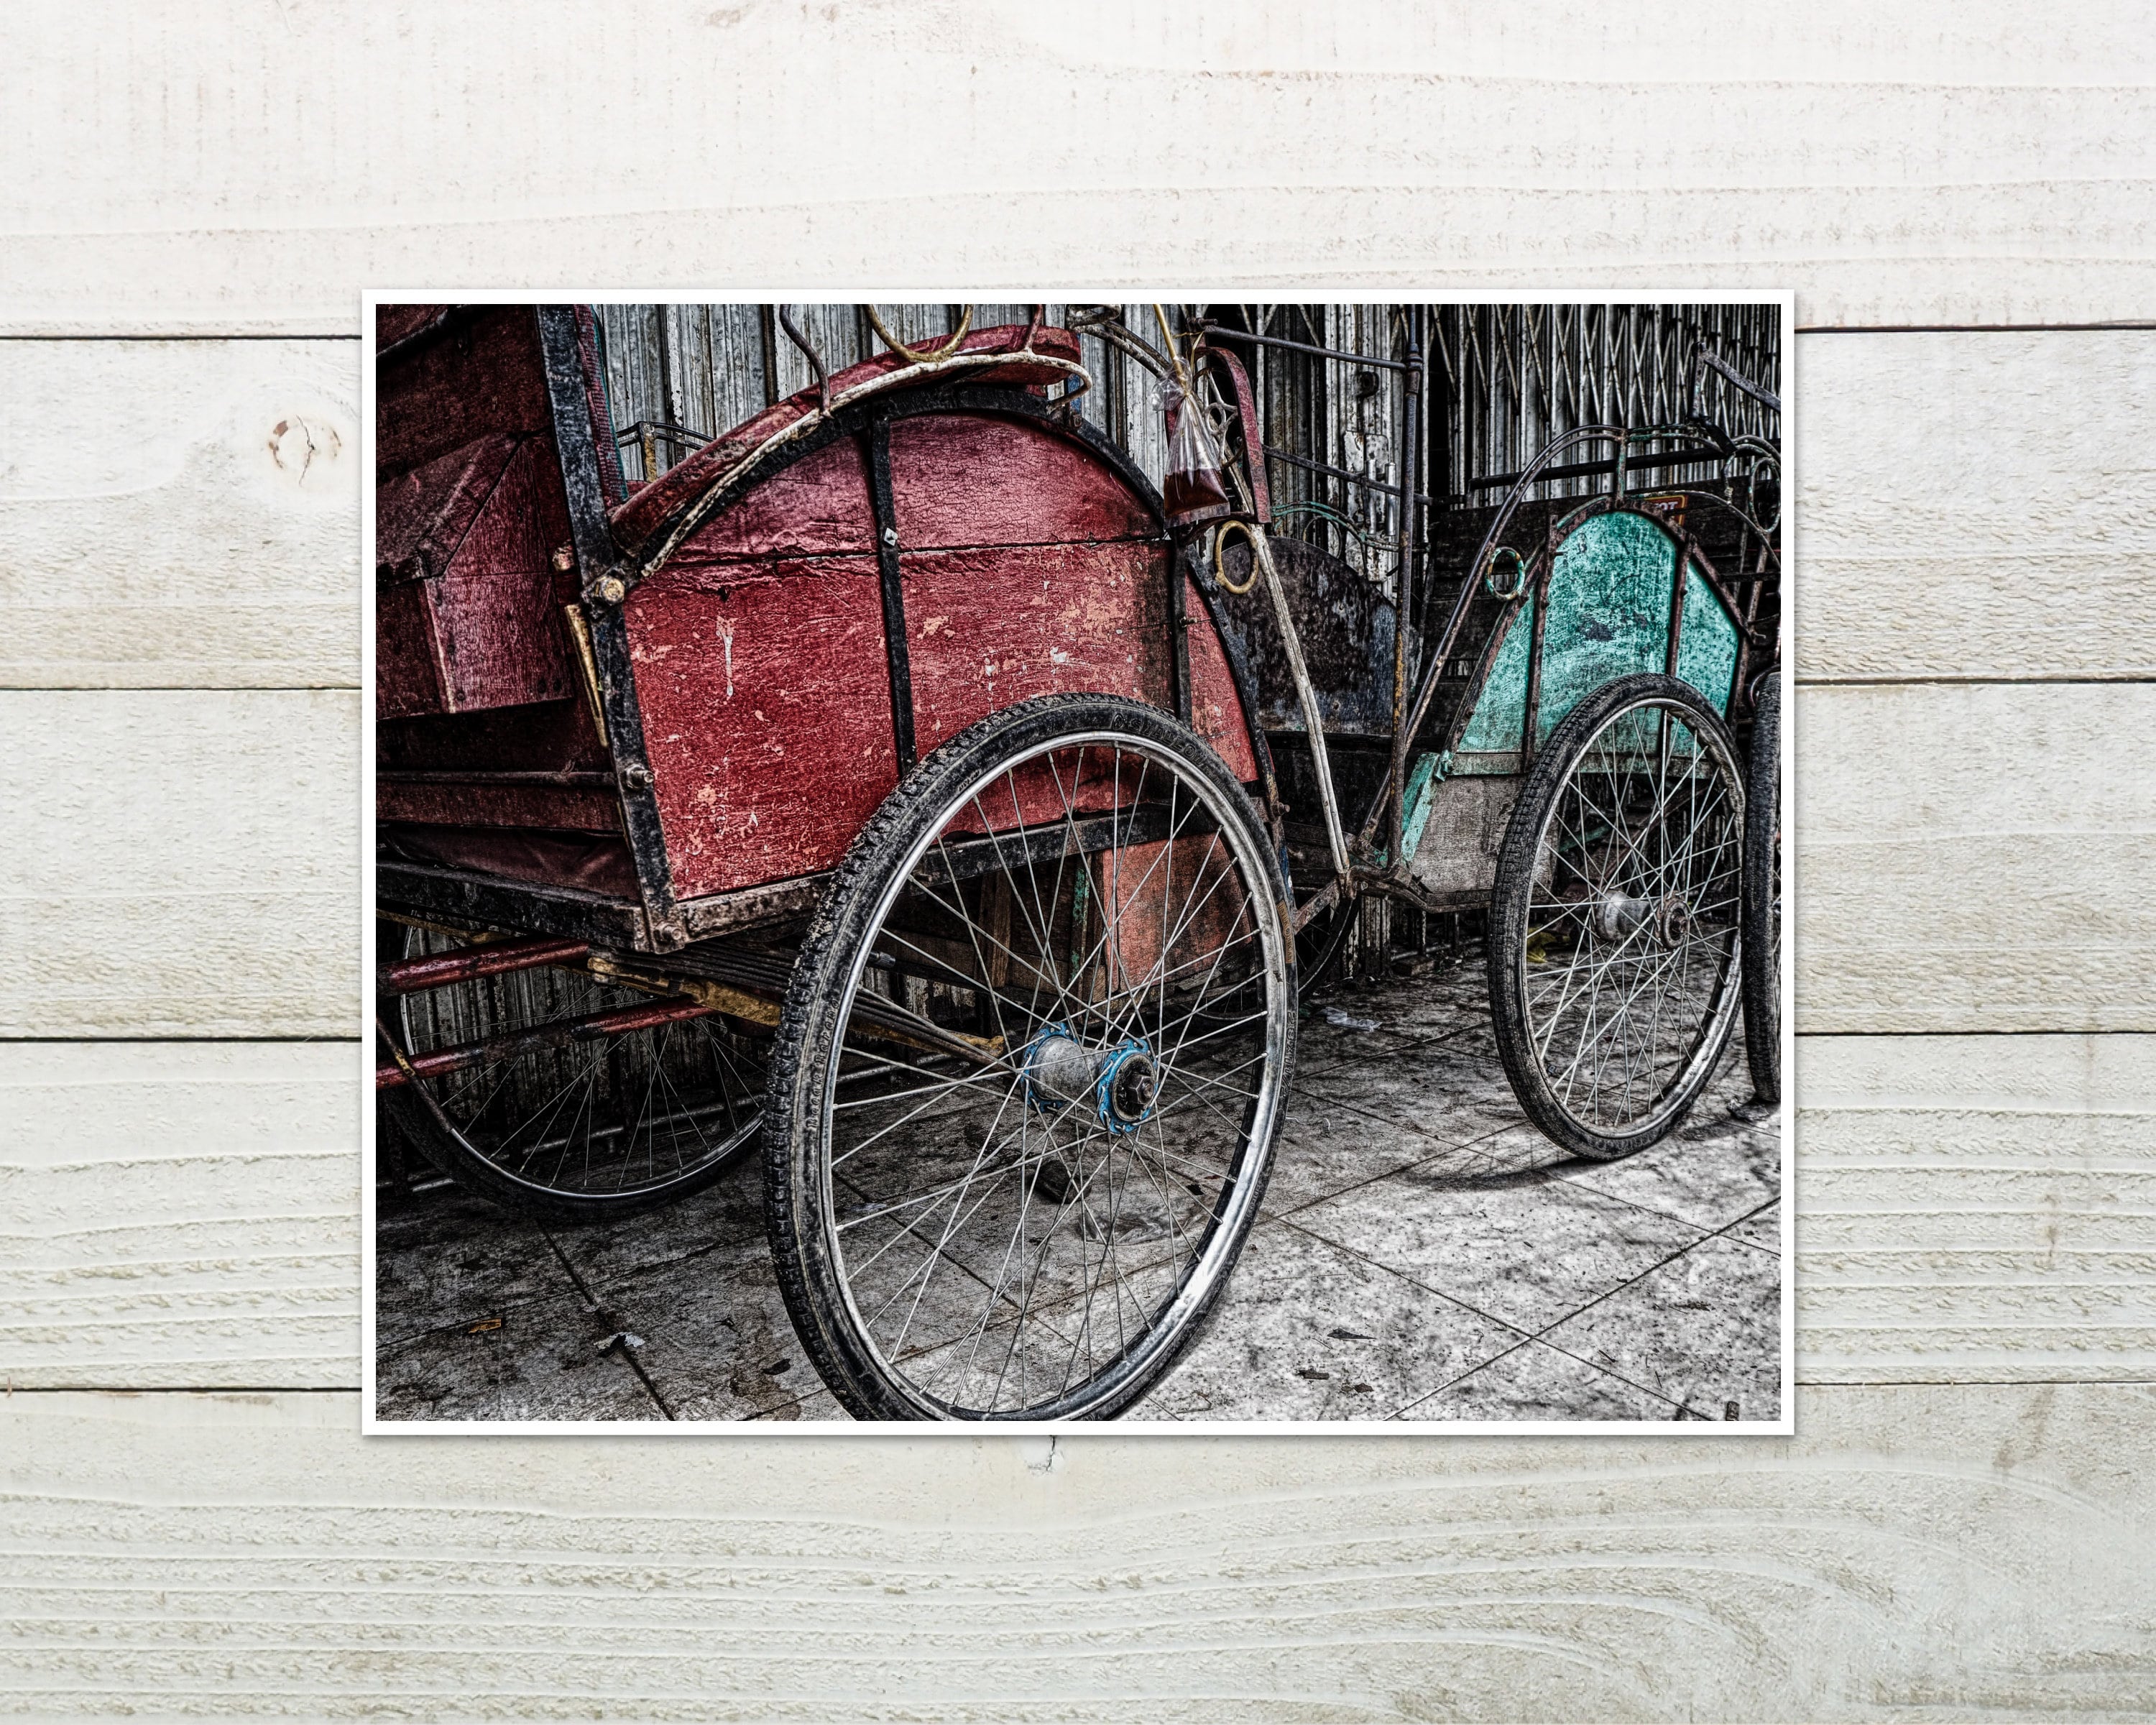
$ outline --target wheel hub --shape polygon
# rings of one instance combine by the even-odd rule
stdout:
[[[1158,1098],[1159,1071],[1150,1044],[1142,1038],[1129,1038],[1107,1048],[1088,1044],[1072,1035],[1069,1025],[1060,1023],[1044,1027],[1026,1046],[1019,1063],[1029,1101],[1044,1112],[1056,1113],[1075,1103],[1089,1103],[1097,1122],[1112,1134],[1130,1133],[1152,1117]]]
[[[1605,941],[1616,941],[1630,933],[1656,913],[1656,901],[1650,899],[1630,896],[1618,890],[1605,893],[1595,905],[1592,918],[1595,933]]]
[[[1613,890],[1597,901],[1590,916],[1596,934],[1606,942],[1620,941],[1650,922],[1654,925],[1654,939],[1665,947],[1671,950],[1683,944],[1691,933],[1693,917],[1690,906],[1680,894],[1668,894],[1657,898],[1634,897]]]
[[[1142,1039],[1132,1039],[1120,1045],[1104,1058],[1096,1092],[1097,1114],[1111,1132],[1131,1133],[1152,1116],[1158,1099],[1158,1072],[1149,1046]]]

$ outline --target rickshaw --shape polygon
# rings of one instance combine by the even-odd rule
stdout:
[[[1160,312],[1158,347],[1106,311],[1072,320],[1159,373],[1182,461],[1160,488],[1076,410],[1090,382],[1074,331],[1029,321],[908,343],[867,308],[885,351],[834,368],[779,311],[814,380],[635,488],[624,483],[590,307],[385,306],[377,331],[376,1078],[381,1121],[454,1180],[543,1218],[600,1220],[686,1196],[757,1153],[777,1278],[806,1352],[848,1411],[867,1418],[1108,1418],[1146,1394],[1203,1330],[1260,1209],[1292,1070],[1300,975],[1323,970],[1359,900],[1487,903],[1498,1045],[1531,1118],[1584,1154],[1621,1155],[1666,1132],[1699,1092],[1772,939],[1741,940],[1748,776],[1726,721],[1772,660],[1758,600],[1774,582],[1773,453],[1698,428],[1573,433],[1520,476],[1410,683],[1404,630],[1392,629],[1394,738],[1360,820],[1343,820],[1322,704],[1299,642],[1296,583],[1324,572],[1272,532],[1256,411],[1229,332]],[[1686,512],[1713,506],[1738,515],[1748,588],[1724,579]],[[1611,483],[1559,516],[1532,495],[1590,444]],[[1705,463],[1719,481],[1641,495],[1639,475]],[[1275,758],[1287,706],[1303,736]]]

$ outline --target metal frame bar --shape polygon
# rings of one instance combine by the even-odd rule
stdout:
[[[1197,326],[1203,337],[1209,341],[1214,337],[1350,362],[1360,367],[1403,372],[1411,370],[1410,362],[1390,359],[1239,330],[1214,320],[1201,320]]]
[[[1549,609],[1548,594],[1555,560],[1553,547],[1551,554],[1538,560],[1537,578],[1532,591],[1531,629],[1519,753],[1519,769],[1523,774],[1532,764],[1537,742],[1545,635]],[[1495,639],[1486,650],[1487,660],[1493,664],[1502,641]],[[1465,715],[1456,716],[1453,730],[1464,732]]]
[[[583,369],[573,305],[542,305],[536,312],[583,603],[598,682],[606,746],[613,759],[624,824],[649,940],[660,948],[685,944],[688,937],[676,911],[671,870],[646,750],[623,607],[629,587],[608,516]]]
[[[1420,307],[1409,308],[1400,460],[1401,495],[1394,598],[1394,644],[1391,710],[1393,736],[1388,772],[1389,811],[1387,856],[1394,863],[1404,863],[1404,788],[1409,740],[1404,730],[1414,592],[1416,588],[1419,512],[1421,507],[1420,414],[1423,378]]]
[[[1430,500],[1426,495],[1412,496],[1406,487],[1396,485],[1312,459],[1295,454],[1268,445],[1265,449],[1266,458],[1279,460],[1303,470],[1320,473],[1363,488],[1399,498],[1409,499],[1416,504],[1427,504]]]
[[[1663,674],[1673,679],[1676,676],[1682,641],[1683,622],[1691,564],[1690,549],[1686,536],[1680,531],[1672,533],[1675,561]],[[1732,608],[1732,621],[1739,621],[1737,613]],[[1743,633],[1740,624],[1738,631],[1740,649]],[[1732,680],[1732,701],[1735,694],[1735,685]]]
[[[880,400],[870,405],[860,440],[868,481],[876,556],[895,755],[900,778],[910,772],[916,761],[915,714],[890,454],[890,416],[886,402]]]
[[[447,926],[560,937],[619,949],[647,949],[649,946],[643,907],[632,900],[460,870],[382,858],[376,865],[377,901],[382,908],[440,921]]]
[[[592,950],[589,943],[582,940],[542,937],[489,942],[480,946],[399,961],[382,967],[376,979],[377,994],[398,995],[418,993],[487,977],[583,960]]]
[[[711,1014],[713,1009],[694,1000],[662,1000],[546,1024],[496,1037],[454,1045],[416,1056],[406,1055],[392,1042],[393,1060],[377,1066],[375,1081],[377,1090],[404,1085],[414,1080],[439,1076],[498,1060],[578,1041],[592,1041]]]
[[[1536,470],[1537,482],[1614,473],[1620,478],[1635,473],[1719,463],[1727,460],[1727,453],[1707,444],[1691,448],[1656,453],[1635,459],[1614,457],[1609,459],[1576,463]],[[1521,472],[1470,479],[1465,483],[1467,490],[1488,490],[1518,484],[1525,475]]]

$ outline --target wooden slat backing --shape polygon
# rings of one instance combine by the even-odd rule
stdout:
[[[2156,733],[2156,684],[1814,686],[1799,691],[1796,917],[1800,1031],[2156,1030],[2156,912],[2142,886],[2156,870],[2156,778],[2133,765],[2138,740]],[[357,1016],[357,698],[347,691],[0,691],[0,724],[18,746],[0,764],[0,784],[19,836],[0,861],[0,929],[20,961],[0,976],[0,1034],[45,1037],[348,1035]]]
[[[350,1040],[311,1043],[0,1043],[0,1379],[13,1384],[349,1386],[358,1382],[359,1048]]]
[[[350,1393],[106,1394],[30,1385],[348,1385],[357,1376],[356,1178],[357,352],[348,342],[0,342],[0,1035],[324,1040],[0,1043],[0,1710],[28,1715],[1121,1717],[2147,1716],[2156,1700],[2156,1291],[2149,917],[2148,688],[2156,612],[2156,527],[2146,504],[2156,335],[2115,331],[1805,338],[1794,357],[1802,465],[1797,662],[1812,686],[1799,701],[1799,1434],[1794,1440],[1141,1441],[360,1440]],[[1184,5],[814,8],[624,0],[578,28],[503,0],[452,7],[87,3],[0,13],[9,87],[0,335],[349,336],[361,282],[637,281],[761,289],[905,280],[1304,283],[1798,285],[1801,321],[1835,325],[2146,319],[2156,311],[2156,42],[2143,6],[2095,0],[2039,28],[2006,0],[1904,12],[1851,1],[1675,17],[1546,0],[1506,7]]]
[[[8,622],[0,636],[0,686],[30,687],[356,685],[358,680],[358,367],[353,341],[107,341],[0,342],[0,596]]]
[[[1873,334],[1801,336],[1797,345],[1800,489],[1797,611],[1800,675],[1820,679],[2107,677],[2156,674],[2156,526],[2139,473],[2156,441],[2156,331],[2111,331],[1969,335]],[[0,636],[0,684],[15,687],[357,684],[357,351],[341,341],[0,342],[0,395],[16,408],[0,426],[0,587],[13,623]],[[1147,401],[1122,402],[1116,428],[1157,469],[1157,416]]]
[[[1804,1382],[2156,1379],[2156,1036],[2034,1036],[1806,1037],[1799,1041],[1795,1258],[1799,1378]]]
[[[2147,1387],[1901,1387],[1807,1393],[1794,1440],[1139,1440],[1113,1435],[1064,1440],[361,1440],[352,1397],[18,1396],[0,1404],[0,1685],[29,1713],[577,1717],[1304,1719],[2138,1716],[2156,1685],[2156,1398]]]
[[[537,28],[511,0],[442,8],[281,7],[241,0],[146,12],[108,0],[81,8],[13,8],[0,50],[44,72],[12,95],[2,326],[17,332],[351,331],[357,284],[593,280],[839,285],[962,275],[973,280],[1337,280],[1344,271],[1404,285],[1800,285],[1802,316],[1817,323],[2057,321],[2148,315],[2156,270],[2156,118],[2146,17],[2129,4],[2078,6],[2071,28],[2034,30],[2010,0],[1960,5],[1919,28],[1850,0],[1779,18],[1766,8],[1657,28],[1628,11],[1557,0],[1502,8],[1394,3],[1360,10],[1353,28],[1232,5],[893,8],[865,28],[855,10],[624,3],[598,28]]]
[[[0,854],[0,1036],[54,1038],[131,1036],[343,1037],[354,1034],[358,1003],[358,695],[351,690],[204,691],[0,691],[0,729],[12,746],[0,764],[0,796],[8,811],[8,840]]]
[[[2156,458],[2156,329],[1944,335],[1846,334],[1799,338],[1795,362],[1799,501],[1795,592],[1798,674],[1805,679],[2156,677],[2156,510],[2149,470]]]
[[[2156,733],[2156,684],[1803,686],[1796,701],[1796,970],[1799,1032],[2156,1030],[2156,909],[2146,886],[2156,875],[2156,778],[2137,763],[2143,740]]]
[[[1800,1382],[2156,1380],[2156,1263],[2146,1219],[2156,1211],[2156,1035],[1803,1039],[1799,1065],[1798,1371]],[[0,1379],[20,1388],[189,1385],[351,1387],[358,1377],[357,1049],[340,1044],[0,1044]]]

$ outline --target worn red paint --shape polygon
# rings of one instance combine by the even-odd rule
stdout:
[[[386,774],[377,777],[377,817],[385,820],[491,827],[536,827],[569,831],[619,834],[623,824],[619,796],[610,787],[536,785],[520,783],[496,783],[478,779],[408,780]]]
[[[872,557],[777,558],[732,567],[722,581],[710,567],[663,571],[639,586],[625,607],[644,736],[677,895],[685,899],[829,867],[896,782],[876,565]]]
[[[407,860],[546,886],[567,887],[611,897],[634,899],[637,891],[633,860],[624,839],[535,828],[490,828],[385,821],[377,825],[377,838],[388,850]]]
[[[483,315],[403,362],[378,404],[377,538],[377,711],[384,719],[524,706],[567,698],[575,690],[555,598],[550,551],[567,537],[567,523],[531,310],[507,307]]]
[[[627,609],[649,756],[679,896],[690,897],[830,867],[896,782],[879,588],[863,457],[850,440],[807,457],[701,531],[631,596]],[[991,712],[1037,695],[1093,691],[1168,706],[1172,694],[1166,601],[1168,557],[1146,507],[1096,456],[1041,428],[984,415],[957,414],[899,421],[891,430],[891,462],[917,744],[924,753]],[[1194,630],[1193,683],[1200,723],[1247,778],[1250,757],[1224,662],[1206,630]]]
[[[538,439],[516,443],[491,438],[480,440],[481,459],[459,450],[385,488],[377,508],[377,592],[389,603],[393,653],[377,656],[377,712],[386,717],[525,706],[567,697],[573,691],[547,557],[547,540],[567,536],[552,447]]]
[[[578,962],[590,953],[588,943],[547,937],[527,940],[506,941],[397,962],[382,967],[377,979],[377,992],[388,994],[407,994],[520,970]]]
[[[525,1031],[438,1050],[377,1065],[374,1081],[377,1090],[401,1086],[412,1076],[428,1079],[508,1059],[543,1048],[564,1046],[573,1042],[589,1042],[706,1016],[712,1009],[696,1003],[668,1001],[625,1008],[576,1019],[553,1021]]]
[[[602,784],[449,783],[398,777],[398,772],[556,772],[608,766],[585,707],[580,665],[558,611],[574,588],[550,562],[568,531],[531,309],[489,310],[400,363],[381,405],[377,663],[384,838],[413,859],[625,896],[634,891],[614,793]],[[833,865],[896,782],[878,577],[863,453],[844,439],[783,470],[704,526],[634,588],[624,608],[644,737],[676,896],[685,900],[818,871]],[[1091,452],[1043,427],[980,413],[899,418],[891,428],[892,480],[919,747],[925,752],[985,715],[1036,694],[1087,690],[1171,703],[1168,552],[1144,504]],[[757,444],[814,407],[813,389],[780,403],[640,490],[613,511],[616,535],[632,548]],[[1194,721],[1240,778],[1256,773],[1224,655],[1186,585]],[[973,379],[1037,387],[1061,373],[1016,353]],[[834,377],[834,392],[856,388],[905,363],[889,354]],[[1057,788],[1035,773],[1023,789],[1030,819],[1060,807]],[[973,332],[968,351],[1004,354],[1024,338],[1018,326]],[[578,322],[591,412],[603,413],[588,316]],[[383,314],[383,341],[424,326],[432,307]],[[1075,337],[1043,329],[1037,351],[1073,359]],[[1078,793],[1085,808],[1111,807],[1114,787],[1088,783]]]
[[[814,387],[797,393],[730,431],[671,468],[656,481],[639,488],[624,506],[613,511],[612,524],[618,540],[631,550],[644,547],[672,512],[696,496],[771,437],[804,417],[818,405],[821,392]],[[1037,387],[1067,375],[1056,367],[1040,364],[1015,353],[1009,363],[968,372],[967,381]],[[831,374],[831,393],[836,397],[901,369],[908,363],[897,355],[887,352]],[[961,350],[969,354],[1013,352],[1024,342],[1024,326],[1004,326],[970,332]],[[1062,361],[1076,361],[1079,350],[1077,338],[1067,331],[1045,328],[1037,331],[1033,351]]]
[[[964,547],[1083,543],[1147,538],[1156,531],[1149,511],[1108,467],[1081,446],[1034,424],[977,414],[939,414],[894,421],[890,432],[894,509],[902,549],[908,551]]]
[[[916,738],[922,752],[1013,701],[1042,694],[1090,691],[1122,695],[1164,706],[1171,698],[1164,593],[1167,554],[1161,546],[1129,541],[936,551],[901,558],[914,686]]]
[[[670,571],[734,564],[748,560],[873,552],[873,529],[865,461],[858,444],[851,439],[842,439],[781,470],[692,535],[666,561]]]
[[[1098,855],[1091,864],[1111,989],[1202,980],[1217,957],[1230,978],[1235,950],[1256,937],[1249,898],[1238,881],[1229,854],[1218,835],[1208,834],[1128,846]]]

